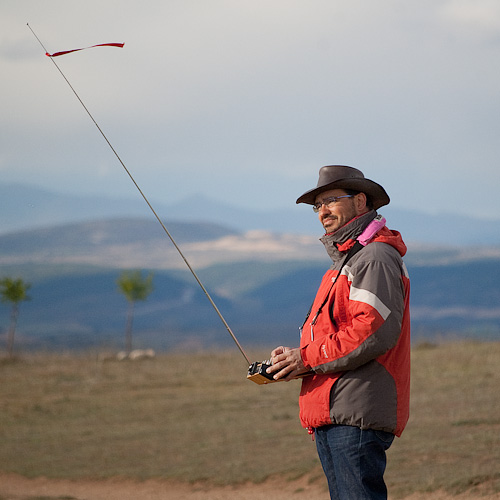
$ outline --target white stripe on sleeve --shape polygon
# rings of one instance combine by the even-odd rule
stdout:
[[[349,299],[355,301],[365,303],[376,309],[385,321],[391,312],[389,308],[374,294],[367,290],[357,288],[351,286],[350,291],[350,295]]]

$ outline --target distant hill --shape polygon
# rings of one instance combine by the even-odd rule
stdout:
[[[232,343],[223,325],[196,282],[158,224],[148,219],[118,219],[90,221],[0,235],[0,276],[22,277],[32,284],[30,301],[22,303],[17,342],[25,348],[123,347],[126,300],[117,290],[116,281],[122,269],[136,268],[154,271],[154,291],[147,301],[136,305],[134,344],[138,347],[153,347],[160,350],[191,346],[206,347]],[[170,222],[170,230],[241,342],[248,345],[296,344],[297,328],[301,324],[323,273],[329,265],[329,260],[316,237],[281,234],[258,231],[243,233],[216,224]],[[500,339],[500,247],[441,247],[425,245],[411,245],[406,260],[411,276],[411,302],[414,339],[454,335],[459,337]],[[9,305],[0,304],[0,344],[9,320]]]
[[[86,221],[0,234],[0,264],[4,269],[8,266],[35,264],[66,266],[74,264],[116,268],[186,269],[185,264],[172,243],[156,220],[149,218],[120,218]],[[223,263],[253,261],[305,261],[320,262],[325,266],[329,265],[329,260],[317,236],[300,235],[255,231],[241,232],[215,223],[185,222],[165,220],[169,232],[191,264],[198,269]],[[455,246],[415,244],[408,243],[407,265],[416,266],[445,265],[500,257],[500,246]]]
[[[75,268],[58,274],[41,272],[31,280],[30,301],[21,303],[17,341],[24,348],[57,348],[124,347],[124,333],[127,302],[117,289],[116,282],[120,270]],[[241,269],[233,264],[217,265],[217,272],[210,268],[203,269],[199,274],[215,302],[241,343],[246,346],[267,346],[298,343],[298,329],[304,318],[324,270],[324,265],[305,262],[247,263]],[[414,342],[446,337],[500,340],[500,296],[495,276],[500,275],[500,260],[478,263],[474,268],[482,273],[477,275],[468,265],[413,268],[411,305]],[[146,301],[136,304],[134,326],[134,347],[152,347],[159,350],[178,349],[194,345],[205,348],[233,344],[225,328],[192,276],[183,271],[154,271],[154,291]],[[0,333],[5,334],[9,316],[9,307],[3,303],[0,308]],[[252,272],[252,281],[240,287],[240,282],[248,272]],[[234,289],[227,278],[231,274]]]
[[[32,263],[61,265],[75,263],[118,268],[153,268],[160,269],[185,268],[185,264],[170,240],[156,220],[132,218],[97,220],[16,232],[0,235],[0,266]],[[325,253],[317,237],[273,234],[267,232],[255,231],[242,234],[232,229],[213,223],[202,223],[165,221],[169,232],[192,264],[199,268],[219,262],[254,260],[319,259],[326,261]]]
[[[22,184],[0,185],[0,234],[70,223],[121,217],[150,217],[153,221],[153,216],[140,196],[124,199],[99,196],[71,196]],[[246,210],[211,199],[203,194],[196,194],[197,204],[192,204],[192,196],[184,202],[168,203],[152,199],[157,214],[169,221],[204,222],[221,225],[238,231],[263,230],[278,233],[289,233],[319,236],[322,230],[308,207],[295,205],[294,200],[290,200],[290,206],[277,210]],[[500,218],[492,220],[444,214],[431,215],[402,209],[390,205],[381,209],[381,213],[387,218],[389,227],[400,230],[407,242],[418,243],[454,245],[500,245]],[[283,220],[287,220],[287,227],[283,227]]]
[[[0,256],[11,254],[27,259],[31,256],[38,259],[51,255],[51,258],[98,253],[104,248],[125,249],[129,246],[144,243],[148,246],[155,245],[159,240],[162,244],[168,242],[168,237],[156,219],[142,218],[114,218],[114,219],[86,221],[21,231],[0,235]],[[192,242],[201,242],[238,234],[235,230],[212,223],[195,224],[169,221],[167,230],[179,244],[188,244]]]

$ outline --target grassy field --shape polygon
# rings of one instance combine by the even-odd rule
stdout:
[[[232,351],[228,353],[175,354],[158,356],[155,360],[136,362],[100,361],[96,354],[74,355],[27,355],[13,361],[0,362],[0,471],[18,473],[28,477],[43,476],[57,478],[103,478],[115,476],[138,478],[172,478],[184,481],[208,480],[217,484],[239,483],[248,480],[256,482],[278,473],[288,480],[312,471],[312,480],[323,480],[314,444],[298,422],[297,400],[299,383],[295,382],[259,386],[245,380],[246,364],[239,354]],[[389,451],[389,463],[386,478],[393,496],[403,496],[412,492],[443,489],[455,493],[479,487],[484,491],[500,491],[500,343],[451,343],[416,347],[413,351],[412,414],[407,430]],[[253,353],[255,359],[263,359],[267,352]]]

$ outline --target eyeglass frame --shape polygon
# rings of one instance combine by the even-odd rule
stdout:
[[[314,213],[318,213],[323,205],[324,205],[328,208],[339,200],[343,198],[352,198],[356,195],[350,194],[349,195],[333,196],[328,197],[323,200],[320,202],[315,203],[312,207]]]

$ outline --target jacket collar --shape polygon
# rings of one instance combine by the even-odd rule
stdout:
[[[349,242],[354,243],[356,239],[363,231],[370,222],[374,219],[377,214],[376,210],[372,210],[353,219],[348,223],[336,231],[332,233],[325,234],[320,240],[323,244],[328,254],[334,263],[338,262],[342,258],[344,257],[345,253],[352,245],[344,245]]]

